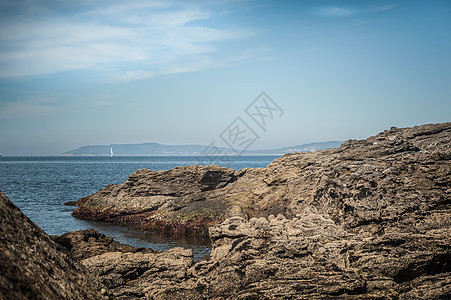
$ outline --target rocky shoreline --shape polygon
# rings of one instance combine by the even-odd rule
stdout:
[[[52,240],[14,208],[2,193],[2,217],[13,225],[2,226],[0,286],[12,287],[0,289],[0,298],[10,299],[15,282],[35,282],[33,276],[22,278],[23,269],[19,263],[10,264],[28,255],[31,260],[51,263],[59,258],[70,262],[69,267],[59,263],[55,270],[69,268],[68,274],[84,274],[88,280],[72,280],[70,299],[97,299],[101,297],[113,299],[398,299],[451,299],[451,122],[400,129],[393,128],[362,141],[349,140],[339,148],[307,153],[289,154],[277,159],[266,168],[235,170],[214,166],[192,166],[163,171],[137,170],[123,184],[110,185],[95,193],[69,204],[77,206],[73,214],[79,218],[135,225],[142,230],[156,230],[170,234],[205,235],[207,231],[212,244],[211,257],[194,263],[192,251],[176,248],[163,252],[135,248],[118,243],[92,230],[69,233]],[[10,250],[33,245],[33,239],[45,242],[45,252],[34,246],[33,251]],[[33,227],[35,231],[23,231],[20,241],[11,234],[15,229]],[[54,277],[68,287],[67,277]],[[45,268],[37,278],[49,277]],[[86,286],[85,294],[77,294],[78,288]],[[49,247],[58,253],[46,251]]]
[[[272,162],[267,168],[234,170],[213,165],[180,167],[165,171],[137,170],[122,184],[108,186],[91,195],[66,204],[78,206],[72,214],[77,218],[135,225],[140,229],[182,234],[205,234],[210,227],[236,215],[246,219],[282,214],[289,218],[303,212],[305,208],[314,208],[320,212],[328,214],[333,220],[350,228],[362,225],[389,221],[401,215],[403,211],[415,210],[420,206],[440,205],[449,194],[447,173],[449,166],[449,142],[450,122],[403,129],[393,128],[362,141],[349,140],[339,148],[307,153],[288,154]]]

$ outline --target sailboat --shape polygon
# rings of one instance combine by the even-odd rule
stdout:
[[[113,155],[113,150],[111,146],[110,149],[110,157],[113,157],[114,153]]]

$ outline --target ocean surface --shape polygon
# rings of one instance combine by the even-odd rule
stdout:
[[[0,157],[0,188],[23,213],[50,235],[59,235],[72,231],[93,228],[121,242],[137,247],[149,247],[156,250],[164,251],[174,247],[181,247],[193,249],[196,260],[209,253],[210,249],[207,243],[191,239],[173,239],[148,232],[140,232],[124,227],[98,222],[79,220],[71,216],[74,207],[63,205],[68,201],[72,201],[91,194],[111,183],[116,184],[124,182],[130,174],[139,169],[146,168],[152,170],[165,170],[180,166],[199,164],[202,158],[191,156],[179,156],[113,157]],[[227,160],[218,160],[215,164],[235,169],[265,167],[278,156],[229,156]]]

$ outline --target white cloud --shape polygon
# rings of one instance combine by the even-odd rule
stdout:
[[[175,4],[170,2],[142,1],[128,3],[108,2],[86,1],[81,4],[68,6],[70,2],[64,1],[58,9],[51,10],[44,5],[24,8],[17,6],[18,10],[22,9],[27,11],[6,16],[0,24],[0,77],[7,78],[55,73],[67,70],[121,68],[125,80],[141,79],[155,75],[166,70],[161,64],[166,64],[168,68],[184,69],[186,64],[208,55],[210,65],[224,58],[217,54],[215,43],[221,41],[239,39],[253,34],[250,30],[221,28],[214,25],[214,15],[205,7],[193,4]],[[145,65],[146,69],[125,66],[128,63]],[[194,24],[193,21],[209,21]],[[0,1],[0,9],[4,6]]]

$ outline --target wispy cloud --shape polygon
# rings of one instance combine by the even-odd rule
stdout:
[[[398,5],[392,4],[388,4],[386,5],[374,6],[362,8],[354,7],[356,8],[331,7],[317,7],[314,14],[326,17],[345,17],[357,15],[367,13],[376,13],[390,11]]]
[[[198,61],[201,56],[204,64],[206,60],[212,65],[226,57],[218,54],[216,43],[228,40],[237,40],[254,34],[252,30],[241,28],[225,28],[214,22],[215,15],[205,6],[184,3],[152,1],[123,2],[84,1],[76,5],[64,0],[54,5],[35,4],[27,7],[28,1],[19,1],[14,5],[0,0],[0,10],[4,11],[0,18],[0,77],[6,78],[56,73],[68,70],[115,68],[120,63],[124,79],[129,80],[146,78],[163,72],[168,68],[179,69],[197,69],[183,67]],[[145,69],[136,67],[136,65],[146,65]],[[204,65],[199,68],[209,67]]]
[[[219,68],[237,65],[243,61],[263,61],[269,59],[270,48],[263,46],[255,48],[245,49],[236,53],[231,53],[227,56],[223,57],[219,60],[215,60],[207,55],[201,55],[193,56],[188,60],[182,62],[180,61],[173,63],[169,61],[165,63],[153,66],[154,72],[150,72],[144,69],[136,69],[123,72],[116,70],[116,72],[112,71],[113,79],[121,81],[130,81],[149,78],[158,75],[166,75],[206,70],[210,68]]]

